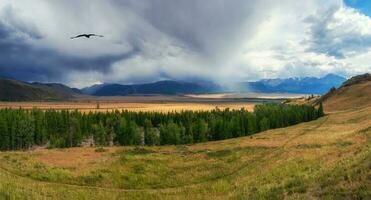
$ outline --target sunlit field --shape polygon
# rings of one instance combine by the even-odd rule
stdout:
[[[0,102],[0,108],[9,108],[16,109],[20,108],[25,109],[40,108],[38,109],[77,110],[83,112],[106,112],[118,110],[120,111],[124,110],[133,111],[173,112],[177,112],[186,110],[197,111],[209,111],[218,108],[223,110],[227,108],[238,110],[242,108],[251,112],[256,104],[275,102],[274,103],[285,101],[283,100],[299,97],[302,95],[277,94],[273,95],[263,94],[247,93],[245,94],[221,94],[199,95],[173,96],[156,95],[154,96],[133,96],[111,97],[88,97],[90,96],[76,98],[69,101],[45,101],[23,102]]]
[[[341,199],[366,199],[370,197],[371,134],[371,107],[364,107],[340,112],[335,111],[317,120],[286,128],[271,130],[251,136],[215,142],[187,145],[152,147],[103,147],[56,149],[37,149],[32,151],[10,152],[0,153],[0,199],[148,199],[283,199],[315,199],[319,198],[330,199],[337,197]]]
[[[152,103],[142,103],[120,102],[56,102],[0,102],[0,108],[11,108],[16,109],[20,108],[25,109],[30,109],[34,108],[45,109],[70,110],[77,110],[83,112],[108,112],[117,110],[122,111],[120,110],[137,111],[170,112],[177,112],[185,110],[198,111],[207,111],[212,110],[216,108],[224,109],[228,108],[237,110],[243,108],[249,111],[253,110],[255,104],[248,102],[231,102],[223,103],[225,102],[215,103],[205,103],[183,102],[174,102]]]

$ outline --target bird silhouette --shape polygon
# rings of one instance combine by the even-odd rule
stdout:
[[[83,37],[89,38],[92,37],[105,37],[103,35],[89,34],[82,34],[69,38],[72,39]]]

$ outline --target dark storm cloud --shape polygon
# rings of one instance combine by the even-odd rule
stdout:
[[[139,47],[136,47],[129,52],[116,55],[104,55],[91,58],[85,58],[61,53],[52,49],[35,47],[27,42],[24,36],[25,35],[32,39],[37,40],[42,39],[42,36],[38,32],[33,32],[29,29],[25,27],[17,29],[7,26],[3,23],[0,22],[0,76],[7,77],[28,81],[63,81],[65,75],[74,71],[95,71],[103,73],[109,73],[111,64],[119,60],[127,59],[135,55],[140,51]]]
[[[5,52],[0,55],[0,74],[6,76],[28,81],[34,80],[45,81],[63,81],[66,74],[71,73],[71,72],[96,71],[104,74],[110,72],[110,66],[115,62],[132,56],[136,54],[136,50],[127,54],[119,55],[110,55],[91,58],[82,58],[64,55],[52,50],[45,50],[35,49],[25,44],[6,44],[0,43],[0,51]]]
[[[1,76],[9,77],[24,80],[26,80],[33,76],[37,80],[51,72],[46,73],[38,67],[32,68],[28,68],[27,65],[33,65],[34,56],[29,54],[28,52],[33,52],[33,50],[30,46],[25,43],[25,39],[22,37],[16,35],[20,33],[34,39],[38,39],[41,37],[38,33],[30,31],[27,27],[18,27],[20,26],[12,27],[8,26],[1,22],[0,23],[0,72]],[[11,12],[5,12],[9,18],[10,16]]]

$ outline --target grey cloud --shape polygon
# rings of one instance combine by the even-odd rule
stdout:
[[[220,59],[221,56],[229,57],[229,55],[234,53],[233,49],[241,43],[241,38],[247,37],[252,34],[259,23],[264,20],[264,10],[268,10],[270,6],[268,0],[264,6],[262,2],[248,0],[233,0],[227,2],[223,0],[206,0],[202,1],[194,0],[183,1],[161,0],[148,0],[143,10],[139,14],[145,18],[152,26],[171,37],[176,39],[181,42],[184,46],[190,50],[201,54],[209,59]]]
[[[28,37],[32,39],[40,39],[43,37],[42,36],[35,27],[31,24],[24,23],[22,20],[17,17],[17,15],[12,6],[7,6],[0,10],[0,39],[4,40],[14,38],[12,39],[16,39],[20,40],[25,38],[23,37]],[[20,35],[15,38],[13,36],[14,33],[21,33],[21,35]],[[7,22],[6,24],[3,22]]]

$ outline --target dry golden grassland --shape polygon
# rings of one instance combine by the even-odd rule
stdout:
[[[371,106],[343,111],[335,111],[317,120],[285,128],[266,131],[252,136],[199,144],[189,145],[149,147],[125,147],[99,148],[41,149],[23,152],[0,152],[0,199],[194,199],[371,199]]]
[[[167,96],[163,95],[143,96],[122,96],[100,97],[83,96],[66,101],[21,102],[0,102],[0,108],[11,108],[16,109],[20,108],[27,109],[37,108],[42,109],[55,109],[60,110],[64,109],[69,110],[78,110],[82,112],[104,112],[118,110],[140,111],[167,112],[187,110],[198,111],[208,111],[217,108],[224,109],[228,108],[233,109],[239,109],[243,108],[247,110],[252,111],[254,107],[257,103],[268,102],[281,102],[286,98],[290,99],[300,97],[300,95],[280,94],[270,94],[249,93],[245,94],[211,94],[205,95]]]
[[[206,111],[215,109],[217,107],[221,109],[229,108],[232,109],[239,109],[244,108],[247,110],[252,111],[254,107],[255,103],[245,102],[190,102],[173,102],[153,103],[149,103],[115,102],[99,102],[99,110],[96,102],[66,102],[0,102],[0,108],[12,108],[16,109],[20,108],[27,109],[37,108],[42,109],[55,109],[60,110],[64,109],[71,110],[77,110],[83,112],[103,112],[119,110],[119,111],[123,110],[134,111],[138,112],[141,111],[166,112],[170,112],[174,111],[176,112],[184,110],[201,111]]]
[[[329,100],[324,102],[324,108],[331,111],[332,110],[340,110],[351,109],[356,107],[371,106],[371,81],[370,81],[362,83],[353,85],[349,87],[344,87],[338,90],[335,95],[331,96]]]

